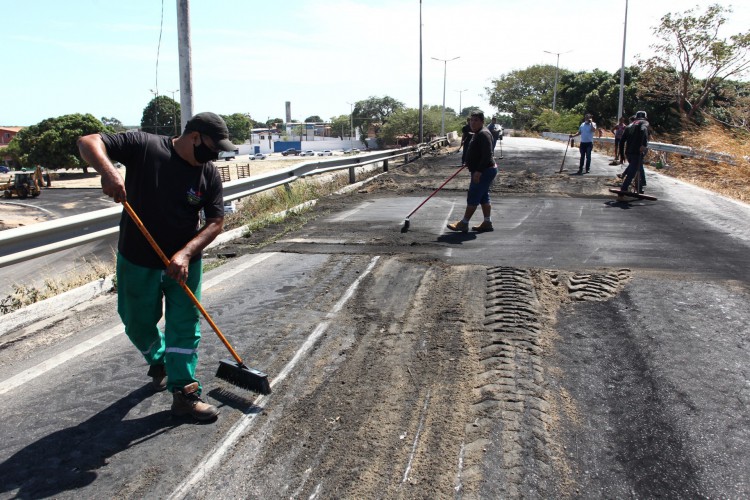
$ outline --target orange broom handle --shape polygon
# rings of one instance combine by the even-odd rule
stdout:
[[[233,348],[208,313],[200,303],[192,291],[185,282],[178,282],[182,288],[207,321],[238,364],[243,365],[242,359]],[[170,265],[170,260],[163,252],[126,199],[122,203],[126,211],[155,251],[158,254],[165,266]]]

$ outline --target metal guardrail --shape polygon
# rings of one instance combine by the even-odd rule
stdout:
[[[727,163],[733,165],[737,165],[737,159],[731,155],[695,149],[690,147],[656,142],[649,142],[649,149],[665,153],[676,154],[687,157],[700,158],[712,161]],[[541,134],[545,138],[566,142],[569,138],[568,134],[544,132]],[[609,144],[614,144],[614,138],[608,137],[594,138],[594,142]]]
[[[119,223],[123,207],[118,205],[109,208],[8,230],[0,231],[0,268],[104,238],[119,231]],[[223,183],[224,201],[231,201],[256,194],[276,187],[289,184],[306,177],[348,169],[350,183],[355,183],[355,169],[384,161],[384,171],[388,168],[387,161],[403,158],[406,164],[412,155],[417,159],[425,151],[448,143],[444,136],[425,143],[411,147],[368,153],[360,153],[354,156],[336,159],[310,161],[264,175],[249,177]]]

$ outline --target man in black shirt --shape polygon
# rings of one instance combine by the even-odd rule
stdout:
[[[228,130],[223,119],[214,113],[199,113],[190,119],[179,137],[160,136],[139,131],[111,134],[92,134],[79,138],[78,145],[81,157],[101,174],[102,190],[116,202],[128,201],[170,261],[167,268],[126,212],[121,215],[117,262],[118,312],[125,326],[125,332],[150,365],[149,373],[155,390],[169,389],[173,394],[172,414],[191,415],[200,420],[212,420],[218,415],[218,409],[200,399],[202,388],[195,375],[200,337],[200,313],[179,284],[184,282],[199,299],[202,277],[202,251],[223,229],[223,194],[220,176],[212,161],[217,159],[219,151],[231,151],[236,148],[228,139]],[[126,175],[124,180],[113,165],[113,160],[125,164]],[[165,327],[162,333],[157,325],[162,316],[164,310]],[[199,214],[203,209],[206,222],[201,227]]]
[[[481,204],[484,220],[480,225],[473,226],[472,230],[479,232],[492,231],[491,212],[491,205],[489,195],[489,189],[497,173],[496,165],[494,161],[492,147],[492,137],[489,131],[484,125],[484,114],[480,111],[471,112],[469,124],[474,133],[467,147],[464,164],[468,166],[471,178],[467,196],[467,205],[463,219],[447,225],[448,229],[455,231],[468,232],[470,220],[476,209]]]

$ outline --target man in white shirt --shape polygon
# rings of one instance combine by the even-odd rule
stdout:
[[[579,130],[576,134],[569,135],[570,139],[581,135],[581,139],[579,147],[580,153],[580,160],[578,174],[583,174],[584,158],[585,160],[585,172],[589,174],[591,161],[591,155],[593,147],[593,142],[594,134],[597,129],[596,125],[592,120],[592,114],[586,113],[584,122],[580,125]]]

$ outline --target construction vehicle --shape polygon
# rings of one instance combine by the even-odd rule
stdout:
[[[14,195],[21,199],[25,199],[30,196],[35,198],[41,194],[41,188],[44,182],[41,167],[37,166],[33,171],[12,171],[10,179],[4,184],[0,185],[0,190],[5,198],[12,198]]]

